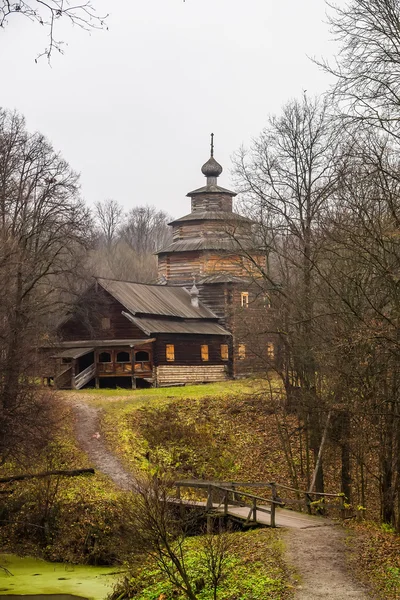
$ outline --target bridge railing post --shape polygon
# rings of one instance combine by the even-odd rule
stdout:
[[[276,527],[276,503],[278,496],[277,492],[276,483],[275,482],[271,482],[270,484],[271,488],[271,494],[272,498],[271,507],[271,516],[270,523],[271,527]]]
[[[211,510],[213,506],[212,491],[212,487],[213,486],[209,485],[207,487],[207,499],[206,508],[207,510]]]
[[[235,493],[236,487],[235,485],[232,481],[231,485],[232,489],[232,497],[233,501],[236,501],[237,500],[236,491]]]
[[[230,493],[226,491],[224,494],[224,515],[226,516],[228,513],[228,493]]]
[[[271,511],[270,526],[274,528],[276,527],[276,505],[274,501],[272,501],[271,504]]]
[[[253,498],[252,505],[252,518],[255,523],[257,520],[257,499],[255,498]]]

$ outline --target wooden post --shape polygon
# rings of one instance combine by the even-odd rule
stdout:
[[[237,498],[235,491],[235,486],[234,482],[231,482],[232,492],[233,492],[232,494],[232,498],[234,502],[235,500],[236,502]]]
[[[136,389],[136,377],[133,376],[131,377],[132,389]]]
[[[226,491],[224,495],[224,515],[226,516],[228,513],[228,492]]]
[[[99,377],[96,377],[95,380],[95,385],[96,389],[99,389]]]
[[[252,517],[254,522],[257,522],[257,499],[255,498],[253,498],[252,511]]]
[[[276,520],[275,515],[276,509],[276,505],[274,501],[272,501],[271,504],[271,516],[270,523],[271,527],[275,528],[276,526]]]
[[[275,502],[277,501],[278,496],[275,482],[270,482],[271,488],[271,493],[272,497],[271,508],[271,516],[270,523],[271,527],[276,527],[276,506]]]
[[[207,487],[207,497],[206,510],[211,510],[213,506],[212,495],[212,487],[213,486],[209,485]]]

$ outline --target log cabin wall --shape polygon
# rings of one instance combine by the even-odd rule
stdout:
[[[64,341],[75,341],[95,339],[142,339],[148,337],[144,332],[122,315],[122,311],[127,310],[121,304],[103,289],[99,288],[97,292],[90,294],[83,298],[75,313],[71,317],[71,318],[59,327],[58,332],[59,337]]]
[[[156,366],[172,364],[167,359],[166,345],[174,345],[174,360],[171,362],[176,365],[226,365],[229,361],[222,359],[221,352],[221,345],[229,343],[229,337],[225,336],[174,334],[158,334],[154,346],[154,362]],[[208,361],[203,361],[201,354],[201,346],[208,345]]]
[[[272,368],[279,368],[281,361],[281,343],[275,322],[277,312],[271,303],[275,300],[261,291],[259,286],[244,283],[243,285],[236,283],[231,285],[229,292],[229,306],[226,319],[226,326],[232,333],[234,372],[234,377],[240,377],[255,373],[266,372]],[[242,294],[248,294],[248,301],[243,302]]]
[[[158,262],[158,269],[159,277],[163,277],[167,280],[169,284],[184,285],[193,283],[193,273],[200,275],[203,273],[203,262],[201,252],[181,252],[183,253],[165,254],[159,255]]]
[[[225,283],[217,283],[213,284],[197,284],[199,291],[199,300],[203,303],[215,313],[220,319],[221,324],[226,325],[226,320],[229,300],[228,297],[228,285]]]
[[[221,336],[183,335],[165,334],[157,336],[154,346],[154,357],[156,385],[161,386],[178,383],[200,383],[227,380],[232,374],[232,350],[230,337]],[[173,346],[173,360],[168,360],[167,356],[171,357],[166,348]],[[228,357],[224,360],[222,346],[228,346]],[[204,354],[201,349],[206,345],[208,360],[204,360]]]
[[[218,211],[232,212],[232,196],[237,194],[215,193],[209,193],[205,192],[191,196],[191,212]]]
[[[162,387],[170,385],[183,384],[193,384],[219,382],[227,380],[229,376],[226,365],[200,365],[196,366],[178,365],[161,365],[155,368],[155,383],[157,387]]]
[[[193,283],[193,275],[198,279],[209,275],[224,274],[234,275],[236,277],[245,277],[249,275],[251,265],[247,264],[249,261],[240,255],[227,251],[206,250],[206,251],[199,250],[195,252],[172,252],[159,255],[158,262],[158,269],[159,277],[164,277],[170,285],[188,285]],[[265,257],[259,257],[261,266]]]

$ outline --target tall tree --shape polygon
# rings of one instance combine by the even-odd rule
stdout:
[[[30,412],[29,402],[35,395],[30,387],[31,378],[35,371],[34,366],[37,359],[36,349],[44,332],[50,315],[60,310],[66,295],[71,293],[78,278],[82,257],[90,241],[91,222],[89,213],[79,197],[79,178],[60,155],[55,152],[48,141],[39,133],[31,134],[26,130],[24,120],[20,115],[2,110],[0,114],[0,275],[2,282],[0,309],[0,426],[3,445],[9,443],[14,429],[13,419],[22,420],[21,411]]]
[[[108,248],[118,239],[119,229],[123,222],[123,208],[116,200],[108,199],[101,202],[96,202],[95,207],[95,218],[96,224],[105,243]]]
[[[323,425],[321,418],[322,401],[318,394],[316,341],[313,327],[316,306],[315,265],[320,248],[319,223],[328,209],[329,204],[334,196],[341,164],[341,142],[340,131],[332,125],[329,104],[325,100],[311,99],[305,95],[301,101],[294,100],[285,105],[280,116],[270,118],[268,126],[254,142],[249,152],[244,150],[236,157],[236,171],[241,189],[245,193],[250,212],[258,217],[262,239],[267,240],[266,252],[270,255],[270,271],[261,273],[272,283],[283,286],[280,297],[281,311],[280,329],[282,333],[285,355],[283,375],[288,395],[294,385],[300,385],[310,434],[310,443],[316,459],[321,439]],[[317,488],[321,492],[323,488],[322,462],[318,471]]]
[[[332,5],[327,3],[331,10],[329,21],[332,31],[340,45],[338,57],[332,65],[325,61],[317,63],[336,78],[333,91],[342,109],[342,119],[363,122],[368,126],[386,132],[400,140],[398,125],[400,113],[400,5],[399,0],[351,0],[343,5]]]
[[[128,214],[123,214],[122,207],[114,200],[108,200],[96,204],[95,219],[99,233],[96,248],[91,255],[91,269],[95,275],[141,282],[154,282],[157,278],[157,260],[154,253],[160,247],[167,244],[171,239],[171,233],[167,223],[171,219],[166,213],[148,205],[133,207]]]

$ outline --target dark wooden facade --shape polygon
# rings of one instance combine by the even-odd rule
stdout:
[[[217,316],[193,299],[187,291],[180,288],[165,286],[150,286],[128,282],[117,282],[110,280],[98,280],[97,284],[84,294],[74,310],[58,327],[58,340],[48,352],[53,359],[55,384],[62,388],[79,388],[89,384],[98,387],[108,387],[114,383],[126,387],[160,386],[225,380],[232,375],[232,353],[231,336],[219,323]],[[168,300],[163,303],[164,295]]]

